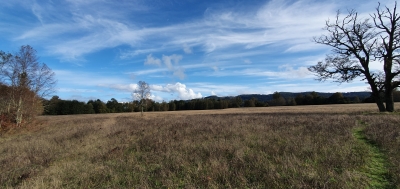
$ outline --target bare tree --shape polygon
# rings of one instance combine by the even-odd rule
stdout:
[[[399,76],[400,72],[400,62],[399,58],[400,56],[399,52],[400,48],[400,16],[397,11],[397,3],[396,1],[393,10],[386,7],[382,9],[380,7],[380,2],[376,9],[376,13],[370,16],[373,18],[374,26],[379,30],[379,36],[378,40],[379,44],[376,51],[375,57],[383,61],[384,67],[383,65],[384,75],[383,79],[384,89],[384,94],[386,105],[386,110],[392,112],[394,111],[393,90],[400,86],[400,80]]]
[[[398,29],[398,24],[399,17],[396,11],[396,6],[391,10],[387,8],[381,11],[380,4],[377,9],[377,13],[370,16],[373,21],[371,24],[370,19],[360,19],[357,12],[353,10],[349,11],[345,17],[341,18],[339,11],[334,22],[328,20],[324,29],[330,34],[314,38],[315,43],[323,44],[332,47],[332,54],[327,55],[325,61],[319,62],[315,65],[308,68],[310,71],[315,73],[320,81],[324,81],[328,79],[334,79],[337,83],[350,82],[356,78],[360,77],[368,83],[372,92],[372,95],[380,111],[394,111],[392,90],[400,85],[398,81],[393,81],[399,76],[398,44],[400,37]],[[383,73],[382,70],[371,70],[370,66],[373,61],[383,61]],[[382,99],[382,93],[386,95]],[[385,107],[384,100],[386,100],[386,109]]]
[[[7,113],[15,114],[15,120],[18,126],[21,124],[23,120],[28,120],[41,113],[42,109],[42,98],[52,93],[56,82],[54,79],[54,72],[43,63],[39,63],[36,54],[36,52],[31,46],[27,45],[28,46],[21,46],[20,50],[14,55],[2,53],[3,66],[0,74],[8,90],[5,98],[7,99]]]
[[[140,102],[142,116],[143,114],[143,110],[144,106],[146,106],[148,98],[149,99],[151,95],[150,87],[149,84],[143,81],[140,81],[139,80],[137,90],[136,88],[133,94],[136,99]]]

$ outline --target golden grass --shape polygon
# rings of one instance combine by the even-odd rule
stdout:
[[[378,131],[366,129],[366,135],[379,141],[389,136],[396,140],[400,130],[397,124],[400,119],[398,114],[371,114],[367,112],[377,112],[375,104],[355,104],[350,105],[336,105],[248,108],[198,111],[154,112],[147,112],[143,117],[137,113],[60,116],[45,116],[39,117],[37,126],[31,126],[24,130],[13,131],[2,135],[0,139],[0,187],[37,188],[325,188],[365,188],[369,186],[370,179],[362,172],[367,162],[368,148],[358,142],[353,136],[353,131],[359,120],[366,122],[374,129],[380,125],[380,121],[390,119],[385,127]],[[390,169],[391,180],[396,186],[400,173],[398,160],[400,156],[396,147],[390,152],[390,145],[400,146],[400,140],[381,141],[382,146],[388,157],[388,163],[395,168]]]

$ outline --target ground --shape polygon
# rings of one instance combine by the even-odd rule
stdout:
[[[35,125],[9,131],[0,135],[0,187],[39,188],[369,188],[400,188],[400,129],[398,125],[400,118],[399,113],[379,113],[375,104],[348,104],[346,105],[292,106],[195,111],[158,112],[134,113],[54,116],[42,116],[38,118]]]

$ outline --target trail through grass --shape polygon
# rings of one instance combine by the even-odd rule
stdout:
[[[354,137],[360,142],[360,145],[368,149],[365,165],[361,171],[362,173],[370,179],[369,184],[371,188],[387,188],[385,189],[395,188],[391,181],[391,176],[388,169],[389,164],[385,155],[380,149],[375,142],[369,139],[365,136],[364,131],[365,127],[367,127],[366,123],[358,120],[360,126],[354,129],[353,132]]]

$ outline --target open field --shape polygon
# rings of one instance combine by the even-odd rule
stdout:
[[[23,129],[10,131],[0,136],[0,188],[22,188],[368,188],[400,188],[400,115],[396,113],[378,113],[375,104],[276,107],[174,112],[150,112],[141,117],[140,113],[52,116],[40,116],[36,125]]]

